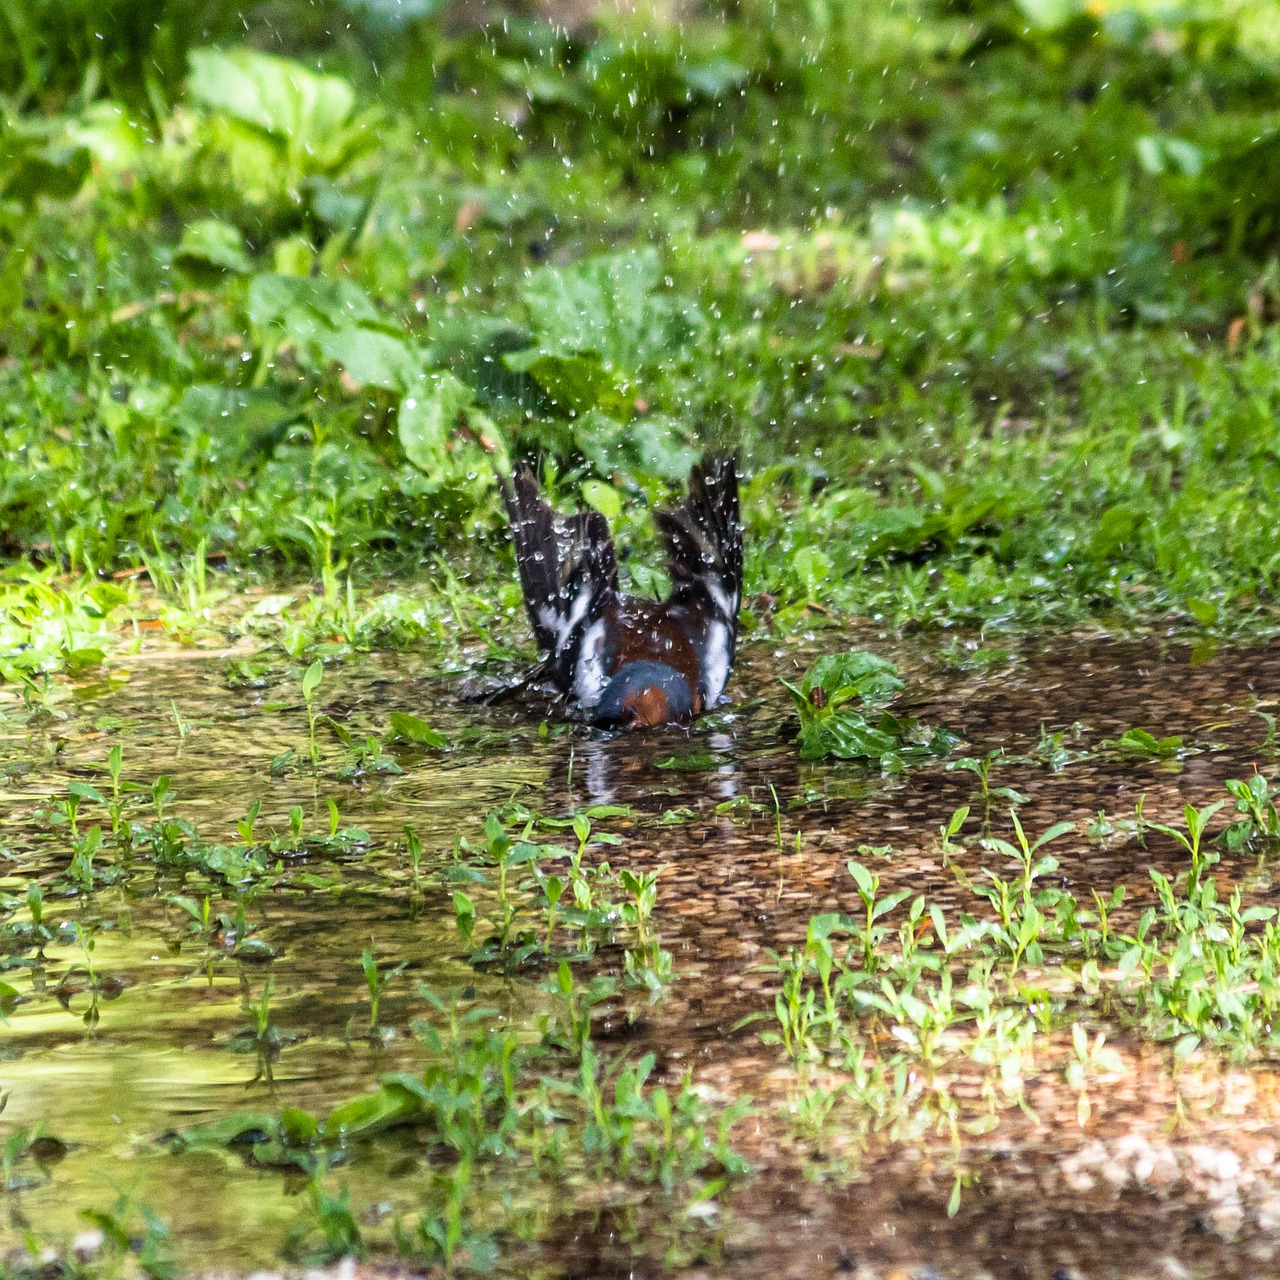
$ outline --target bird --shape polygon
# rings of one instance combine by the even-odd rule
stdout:
[[[606,517],[591,508],[565,518],[548,504],[527,464],[499,483],[509,518],[524,600],[542,659],[519,687],[548,678],[576,716],[599,728],[627,730],[688,720],[716,705],[730,676],[736,652],[743,565],[743,530],[740,515],[736,456],[706,453],[692,468],[683,505],[655,512],[655,523],[666,550],[672,588],[664,600],[650,600],[620,595],[615,552]]]

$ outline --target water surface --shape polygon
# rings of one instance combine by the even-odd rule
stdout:
[[[319,703],[358,736],[385,728],[393,710],[419,715],[451,738],[481,728],[485,735],[452,751],[395,750],[402,772],[340,778],[347,753],[327,734],[319,777],[270,767],[289,746],[305,754],[307,733],[296,668],[266,666],[249,685],[222,655],[143,655],[33,715],[9,694],[0,726],[0,802],[6,813],[0,891],[20,899],[32,877],[50,883],[45,920],[93,926],[92,965],[101,981],[93,1026],[81,947],[66,937],[3,975],[23,997],[0,1032],[0,1076],[8,1101],[0,1126],[43,1126],[68,1148],[0,1205],[0,1238],[65,1236],[78,1210],[107,1204],[123,1189],[169,1221],[185,1263],[198,1270],[275,1266],[305,1185],[299,1176],[253,1167],[235,1152],[173,1154],[160,1139],[174,1129],[239,1111],[301,1107],[322,1114],[392,1071],[421,1069],[422,1051],[408,1025],[426,1010],[416,984],[484,997],[531,1037],[546,1002],[535,981],[478,973],[465,961],[448,895],[434,877],[461,835],[477,839],[487,810],[517,797],[547,815],[604,803],[630,806],[634,816],[606,824],[622,842],[595,854],[637,869],[661,867],[657,923],[680,977],[657,1002],[597,1030],[603,1041],[657,1054],[657,1078],[675,1081],[686,1070],[723,1100],[750,1095],[757,1104],[736,1138],[753,1171],[729,1197],[699,1261],[668,1255],[646,1230],[588,1204],[558,1216],[542,1245],[519,1254],[525,1275],[877,1275],[929,1266],[943,1276],[1264,1275],[1280,1269],[1280,1163],[1274,1138],[1278,1091],[1268,1062],[1208,1062],[1179,1077],[1160,1046],[1120,1042],[1126,1070],[1094,1091],[1093,1115],[1082,1128],[1058,1057],[1031,1083],[1030,1109],[963,1143],[976,1182],[952,1220],[944,1213],[954,1174],[932,1140],[874,1145],[851,1162],[834,1136],[827,1176],[784,1119],[792,1076],[743,1016],[771,1008],[777,978],[762,968],[772,953],[803,942],[811,915],[854,907],[846,860],[873,862],[889,888],[905,887],[959,911],[973,903],[938,853],[938,830],[958,806],[975,803],[976,778],[936,762],[887,778],[850,763],[802,763],[792,746],[790,700],[775,678],[795,676],[814,653],[871,644],[900,665],[913,713],[962,735],[968,755],[1004,748],[991,784],[1017,788],[1028,831],[1069,819],[1079,830],[1055,846],[1063,880],[1079,898],[1126,883],[1130,917],[1152,898],[1146,868],[1183,865],[1172,841],[1088,838],[1087,823],[1100,811],[1125,816],[1144,793],[1147,816],[1163,821],[1220,796],[1225,779],[1276,770],[1261,716],[1280,693],[1280,645],[1204,653],[1171,639],[1119,642],[1083,633],[993,656],[830,631],[804,644],[749,644],[731,689],[736,701],[693,727],[611,738],[543,726],[539,703],[471,706],[420,657],[373,654],[328,671]],[[122,742],[126,777],[148,786],[161,773],[173,779],[170,812],[227,844],[252,801],[262,800],[258,829],[284,831],[299,804],[309,833],[328,830],[327,797],[369,838],[344,851],[285,858],[273,885],[245,908],[260,954],[244,957],[195,937],[174,898],[208,886],[141,863],[86,898],[56,891],[50,879],[69,862],[69,834],[47,815],[76,779],[106,790],[106,753]],[[340,1173],[355,1202],[376,1218],[409,1203],[429,1160],[410,1132],[370,1141]],[[1196,751],[1172,765],[1093,754],[1055,772],[1034,759],[1044,725],[1082,752],[1135,726],[1183,737]],[[382,1022],[395,1033],[381,1048],[358,1036],[369,1011],[359,955],[409,966],[383,999]],[[273,1017],[286,1039],[272,1063],[237,1050],[236,1034],[270,974]],[[1262,902],[1274,901],[1270,860],[1241,855],[1217,869]],[[414,892],[402,834],[410,824],[424,844],[423,892]],[[957,859],[972,877],[991,855],[973,847]],[[620,965],[620,949],[604,947],[592,965],[601,972]]]

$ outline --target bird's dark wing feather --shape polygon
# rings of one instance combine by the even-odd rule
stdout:
[[[564,693],[570,692],[573,681],[573,667],[582,634],[591,623],[599,619],[618,593],[616,558],[607,522],[601,514],[591,509],[570,517],[561,517],[543,497],[530,470],[523,466],[510,483],[501,486],[511,525],[524,599],[539,649],[549,656],[551,678]]]
[[[724,623],[736,641],[737,616],[741,601],[743,562],[743,531],[740,519],[736,457],[706,455],[695,466],[690,474],[688,498],[681,507],[655,512],[655,522],[666,545],[672,586],[669,604],[696,609],[708,619]]]

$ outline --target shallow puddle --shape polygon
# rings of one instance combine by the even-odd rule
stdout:
[[[1276,771],[1263,717],[1280,691],[1280,646],[1205,654],[1156,638],[1125,644],[1083,634],[984,658],[831,631],[803,646],[748,645],[732,688],[737,701],[691,729],[609,738],[543,727],[537,705],[466,706],[423,660],[396,654],[354,659],[327,672],[316,701],[360,743],[398,711],[419,717],[460,745],[449,751],[383,746],[402,771],[342,774],[354,757],[322,727],[319,777],[302,767],[308,727],[296,669],[232,670],[221,656],[144,657],[34,713],[11,694],[0,706],[0,803],[5,809],[0,922],[28,920],[23,901],[32,878],[47,884],[43,915],[55,938],[38,953],[9,940],[0,975],[19,995],[0,1031],[5,1132],[41,1125],[66,1148],[19,1165],[0,1206],[0,1240],[68,1238],[82,1209],[100,1209],[124,1192],[168,1222],[184,1265],[199,1271],[274,1266],[306,1194],[305,1177],[250,1165],[236,1149],[173,1152],[164,1135],[233,1113],[299,1108],[322,1115],[392,1073],[420,1071],[424,1053],[408,1024],[430,1013],[417,984],[494,1004],[531,1043],[550,1000],[538,971],[507,978],[469,965],[441,872],[461,836],[478,840],[486,812],[515,798],[552,817],[607,803],[632,810],[598,826],[620,840],[591,854],[639,871],[661,868],[655,922],[678,976],[659,996],[606,1007],[593,1032],[607,1049],[656,1054],[655,1078],[671,1084],[687,1070],[719,1100],[755,1099],[732,1139],[751,1167],[710,1213],[664,1235],[642,1213],[583,1197],[510,1249],[512,1274],[806,1276],[911,1273],[947,1276],[1268,1275],[1280,1268],[1279,1092],[1263,1055],[1236,1064],[1203,1052],[1175,1071],[1168,1047],[1112,1034],[1121,1065],[1096,1077],[1083,1125],[1078,1091],[1065,1083],[1066,1030],[1027,1081],[1025,1109],[1006,1108],[992,1132],[852,1142],[835,1119],[820,1142],[794,1135],[795,1072],[743,1017],[771,1011],[779,980],[769,955],[804,943],[811,916],[859,908],[848,859],[955,915],[976,909],[969,886],[999,856],[971,841],[944,861],[938,832],[961,805],[973,806],[965,835],[978,834],[978,777],[939,761],[884,778],[851,763],[801,763],[789,738],[794,717],[777,675],[793,678],[813,653],[873,645],[900,666],[911,712],[964,738],[958,757],[1001,749],[989,786],[1016,789],[1028,833],[1068,820],[1077,830],[1053,844],[1060,882],[1080,899],[1128,886],[1115,923],[1129,929],[1155,897],[1147,867],[1178,875],[1187,858],[1168,836],[1124,832],[1140,794],[1149,820],[1180,823],[1183,804],[1222,799],[1225,780]],[[87,895],[66,888],[71,833],[49,815],[77,780],[109,795],[108,752],[123,743],[123,777],[146,787],[168,775],[167,812],[226,845],[257,799],[256,840],[288,832],[294,805],[313,843],[280,855],[267,888],[245,897],[244,927],[200,932],[180,897],[227,912],[231,900],[207,874],[163,870],[141,857]],[[431,1158],[408,1130],[365,1141],[334,1174],[372,1230],[411,1203]],[[1274,902],[1272,859],[1256,852],[1225,854],[1213,873],[1260,903]],[[1185,740],[1181,759],[1145,761],[1098,748],[1134,726]],[[406,963],[381,1000],[382,1043],[363,1037],[370,1010],[360,954],[369,948],[382,969]],[[241,1035],[268,982],[279,1047],[262,1055]],[[622,947],[604,944],[585,971],[618,970]],[[332,798],[354,839],[326,844]],[[406,853],[405,826],[422,842],[419,890]],[[991,830],[1009,838],[1008,801],[992,798]],[[104,821],[102,805],[85,802],[78,829]],[[1067,732],[1050,760],[1041,729]],[[945,1211],[959,1176],[964,1182],[955,1217]]]

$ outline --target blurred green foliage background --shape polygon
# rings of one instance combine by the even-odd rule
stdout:
[[[707,444],[740,445],[747,472],[750,609],[778,627],[850,610],[890,622],[994,625],[1124,617],[1220,630],[1272,627],[1280,560],[1276,530],[1280,181],[1280,14],[1270,0],[1208,0],[1176,6],[1109,0],[728,0],[724,3],[498,5],[421,0],[268,0],[240,8],[207,0],[0,0],[0,550],[11,585],[52,570],[98,578],[145,563],[159,587],[183,557],[211,558],[246,582],[305,576],[438,575],[442,551],[462,575],[510,577],[492,470],[528,456],[562,500],[585,496],[618,523],[624,557],[649,539],[648,515]]]

